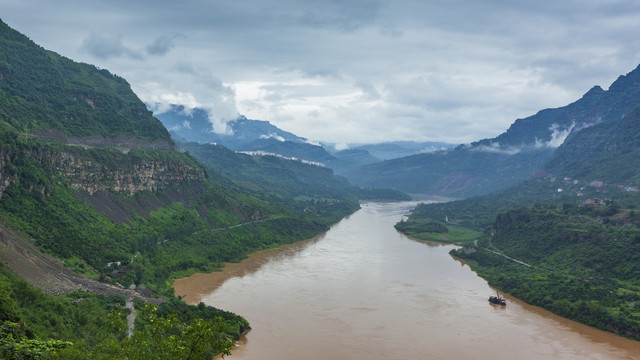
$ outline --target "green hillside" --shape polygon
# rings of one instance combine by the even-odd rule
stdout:
[[[172,279],[222,267],[225,262],[240,261],[250,253],[315,236],[358,208],[357,197],[341,190],[315,193],[306,199],[316,205],[309,212],[289,197],[266,196],[241,186],[223,175],[206,170],[190,155],[176,151],[167,131],[131,90],[125,80],[90,65],[80,64],[43,49],[0,21],[0,256],[16,274],[58,296],[53,297],[12,276],[0,277],[3,296],[0,300],[0,358],[14,359],[85,358],[136,358],[143,353],[149,358],[187,358],[178,352],[193,346],[182,341],[196,338],[199,357],[229,350],[230,337],[236,338],[249,326],[243,318],[205,306],[189,306],[173,297]],[[127,324],[121,319],[129,310],[123,308],[122,298],[137,299],[135,330],[130,338],[126,337]],[[52,312],[37,310],[51,304]],[[164,342],[155,341],[158,336],[169,339]],[[291,187],[300,186],[292,178]],[[157,305],[144,306],[144,300]]]
[[[147,140],[161,139],[171,142],[168,132],[131,90],[130,85],[122,78],[91,65],[78,63],[42,48],[0,20],[0,123],[20,132],[27,132],[31,130],[56,128],[68,135],[81,136],[100,134],[110,136],[129,134]]]
[[[73,264],[88,264],[93,276],[107,282],[117,282],[124,286],[144,284],[161,294],[170,290],[168,280],[172,273],[196,270],[205,271],[221,266],[224,262],[240,260],[250,252],[311,237],[324,230],[332,223],[358,208],[357,198],[349,193],[352,188],[329,173],[324,174],[325,187],[313,193],[298,192],[318,204],[313,212],[306,212],[292,199],[272,199],[257,192],[249,192],[223,176],[207,179],[205,170],[192,157],[172,150],[139,149],[135,144],[129,148],[111,147],[109,141],[95,143],[81,136],[88,135],[108,136],[125,134],[145,139],[170,139],[159,121],[152,116],[123,79],[89,65],[79,64],[43,49],[2,22],[0,35],[2,63],[0,69],[4,118],[0,132],[0,169],[3,181],[0,187],[0,219],[34,240],[41,249]],[[308,174],[314,166],[296,170],[296,177],[271,186],[292,189],[305,188],[304,179],[317,178],[317,174]],[[24,136],[22,132],[36,129],[53,129],[74,137],[73,145],[65,144],[66,136],[48,138]],[[117,262],[122,264],[115,270],[105,264]],[[269,183],[269,174],[261,174],[262,183]]]
[[[450,237],[452,231],[462,229],[484,231],[484,235],[451,240],[464,244],[464,248],[451,252],[454,256],[462,258],[478,273],[499,289],[525,301],[586,324],[640,340],[640,315],[635,308],[640,292],[640,219],[637,214],[640,203],[639,179],[640,171],[640,107],[623,118],[585,128],[569,137],[539,174],[519,185],[488,195],[444,203],[418,205],[407,220],[397,224],[396,228],[414,237],[432,240]]]
[[[635,186],[640,186],[640,107],[622,119],[617,120],[611,123],[602,123],[578,132],[564,145],[560,147],[546,168],[548,172],[576,178],[596,179],[609,183],[623,184]]]
[[[623,118],[618,120],[591,126],[572,135],[556,151],[543,170],[530,179],[510,188],[487,195],[438,204],[419,204],[409,218],[409,222],[430,220],[444,222],[446,218],[451,224],[476,229],[482,229],[492,224],[497,214],[513,207],[537,204],[552,204],[575,203],[591,198],[609,198],[626,207],[637,206],[640,196],[637,190],[640,185],[640,106]]]
[[[343,178],[335,175],[330,168],[293,160],[289,160],[278,156],[254,156],[232,151],[223,146],[210,144],[200,144],[190,142],[179,144],[208,169],[210,176],[218,176],[232,180],[234,184],[242,188],[257,197],[267,200],[273,205],[286,199],[295,200],[289,203],[305,213],[310,211],[325,212],[327,208],[345,207],[354,208],[356,200],[408,201],[412,198],[406,194],[397,191],[386,189],[368,189],[356,188]]]
[[[478,241],[477,245],[452,251],[453,255],[463,259],[493,286],[531,304],[539,306],[571,319],[596,327],[640,340],[640,315],[636,305],[640,299],[640,218],[636,211],[621,210],[616,205],[602,206],[586,206],[564,205],[513,209],[499,215],[493,225]],[[512,261],[504,256],[518,260],[529,266]]]
[[[505,132],[492,139],[485,139],[445,151],[418,155],[371,164],[347,171],[343,174],[354,184],[362,186],[379,187],[386,187],[406,192],[462,198],[484,195],[514,186],[540,172],[553,157],[559,142],[563,140],[564,136],[585,128],[600,124],[610,124],[618,121],[640,105],[640,66],[627,74],[621,76],[605,91],[597,85],[575,102],[559,108],[542,110],[535,114],[526,118],[516,120]]]
[[[343,198],[354,197],[355,188],[344,179],[334,175],[331,169],[324,167],[284,159],[274,156],[252,156],[241,153],[237,153],[219,145],[188,143],[181,143],[180,145],[203,164],[218,173],[234,180],[248,189],[257,189],[256,193],[267,192],[274,192],[287,197],[294,197],[303,195],[312,198]]]
[[[148,358],[183,358],[193,351],[202,356],[227,351],[232,342],[224,339],[236,338],[249,327],[247,321],[234,314],[205,306],[190,306],[176,298],[158,306],[137,304],[136,308],[143,316],[137,321],[134,336],[127,337],[126,317],[131,311],[125,307],[126,301],[125,296],[106,296],[83,292],[77,292],[60,296],[51,296],[30,285],[0,264],[0,359],[28,359],[32,360],[57,359],[126,359],[137,358],[142,353]],[[179,338],[167,341],[167,347],[155,346],[153,337],[173,335],[180,334]],[[155,327],[149,320],[155,320]],[[166,315],[172,312],[174,317]],[[203,330],[215,330],[215,333]]]

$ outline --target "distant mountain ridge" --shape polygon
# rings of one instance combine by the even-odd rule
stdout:
[[[361,186],[386,187],[411,193],[421,193],[459,197],[467,197],[486,194],[514,185],[540,171],[551,158],[558,147],[568,138],[577,134],[582,130],[598,124],[619,120],[640,104],[640,66],[627,74],[619,77],[606,91],[598,86],[593,88],[577,101],[564,107],[542,110],[530,117],[516,120],[506,132],[493,139],[485,139],[469,144],[461,145],[452,150],[419,155],[377,163],[354,169],[343,174],[353,183]]]
[[[168,275],[177,271],[201,271],[266,247],[309,238],[358,208],[356,188],[346,188],[341,192],[335,192],[331,204],[311,201],[303,196],[300,200],[281,196],[276,203],[258,193],[250,193],[220,174],[211,174],[189,154],[177,151],[168,131],[150,112],[124,79],[91,65],[76,62],[44,49],[0,20],[0,230],[8,227],[50,254],[67,261],[92,267],[91,273],[105,281],[120,283],[124,287],[144,285],[159,294],[169,293]],[[346,183],[327,171],[324,178],[327,182]],[[222,230],[235,225],[239,227],[231,236]],[[122,263],[116,271],[105,264],[114,262]],[[27,280],[32,275],[13,269]],[[265,220],[253,226],[240,227],[258,220]],[[320,189],[314,193],[318,198],[323,196]],[[301,212],[305,206],[316,211]]]
[[[124,79],[90,65],[78,63],[42,48],[0,20],[0,260],[0,353],[2,358],[133,358],[132,352],[145,353],[149,358],[182,357],[206,358],[225,351],[250,325],[241,317],[203,305],[191,306],[173,296],[172,277],[221,268],[226,262],[243,260],[249,253],[313,237],[359,207],[356,189],[324,168],[312,168],[330,185],[314,187],[310,197],[307,186],[287,187],[290,196],[248,190],[221,175],[208,170],[187,153],[177,151],[169,133],[138,98]],[[160,324],[162,334],[177,334],[181,341],[197,331],[198,337],[189,346],[170,346],[184,352],[184,356],[144,348],[152,331],[147,326],[127,326],[126,313],[140,316],[135,321]],[[132,309],[133,298],[162,305]],[[247,173],[255,172],[273,181],[257,167],[247,166]],[[253,187],[270,185],[258,176]],[[294,185],[307,169],[300,166],[299,177],[290,179]],[[141,344],[129,343],[128,339],[140,339]],[[329,200],[325,188],[333,191]],[[28,282],[43,289],[29,287]],[[340,190],[332,184],[344,185]],[[214,345],[221,341],[229,345]]]
[[[374,144],[365,144],[353,145],[351,149],[358,150],[364,150],[371,154],[374,157],[383,160],[390,160],[424,153],[428,153],[452,148],[456,146],[452,144],[440,142],[427,142],[405,141],[393,141]]]
[[[184,142],[194,142],[202,144],[219,144],[235,151],[257,151],[276,154],[291,158],[297,158],[324,164],[337,172],[341,173],[355,166],[374,163],[384,160],[449,148],[454,145],[438,142],[424,142],[398,141],[375,144],[355,144],[347,149],[337,151],[335,144],[316,144],[305,138],[283,130],[266,121],[249,119],[241,115],[226,124],[228,133],[215,133],[206,111],[200,108],[187,108],[182,105],[170,105],[168,110],[156,111],[155,115],[165,126],[177,140]],[[157,105],[147,105],[151,108],[161,108]]]
[[[170,105],[169,110],[156,112],[155,115],[169,131],[184,141],[203,143],[216,143],[227,147],[233,150],[243,149],[249,144],[257,140],[273,138],[282,141],[289,141],[299,143],[307,143],[306,139],[280,129],[267,121],[251,120],[241,115],[236,119],[227,123],[228,133],[217,133],[213,131],[213,127],[205,110],[200,108],[187,108],[182,105]]]
[[[331,155],[321,146],[309,143],[307,139],[281,129],[266,121],[249,119],[241,115],[234,120],[227,122],[227,133],[214,132],[213,125],[209,120],[207,112],[200,108],[186,108],[182,105],[171,105],[168,111],[159,112],[155,115],[173,135],[177,139],[183,142],[194,142],[202,144],[219,144],[235,151],[258,151],[276,154],[291,158],[297,158],[324,164],[330,161],[336,161],[335,157]]]

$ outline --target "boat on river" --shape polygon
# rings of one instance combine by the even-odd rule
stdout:
[[[490,296],[488,300],[491,303],[499,305],[506,306],[506,299],[500,296],[498,292],[496,290],[496,296]]]

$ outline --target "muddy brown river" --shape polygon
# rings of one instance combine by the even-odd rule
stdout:
[[[448,253],[454,246],[425,243],[413,240],[397,232],[392,226],[416,204],[412,203],[364,203],[359,211],[335,225],[325,234],[314,239],[255,254],[241,264],[228,264],[222,272],[196,275],[174,282],[176,295],[185,295],[185,301],[193,304],[200,302],[240,314],[250,322],[252,329],[238,343],[229,359],[291,360],[366,359],[640,359],[640,343],[573,322],[507,296],[507,307],[492,306],[486,299],[496,292],[466,265],[452,258]]]

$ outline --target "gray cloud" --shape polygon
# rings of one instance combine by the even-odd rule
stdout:
[[[136,60],[141,60],[144,58],[143,54],[124,45],[123,36],[119,35],[112,37],[107,37],[93,33],[83,41],[81,49],[87,52],[94,57],[104,60],[115,57],[120,57],[124,56]]]
[[[185,36],[181,34],[175,34],[171,36],[162,36],[158,37],[150,44],[146,46],[146,50],[147,54],[161,56],[166,55],[169,51],[175,47],[175,40],[179,38],[185,38]]]
[[[166,0],[114,1],[73,0],[53,3],[42,0],[21,0],[0,5],[2,19],[43,46],[78,61],[90,62],[125,77],[139,96],[148,103],[173,101],[206,108],[220,132],[238,112],[254,119],[268,120],[284,129],[310,139],[342,143],[393,140],[430,140],[462,143],[497,136],[516,119],[526,117],[543,108],[562,106],[578,99],[595,84],[605,88],[619,76],[635,68],[640,60],[640,43],[637,26],[640,22],[640,3],[632,1],[571,0],[542,3],[525,0],[447,1],[402,0],[387,2],[376,0],[332,0],[317,2],[294,0],[229,0],[209,1],[185,0],[178,6]]]

